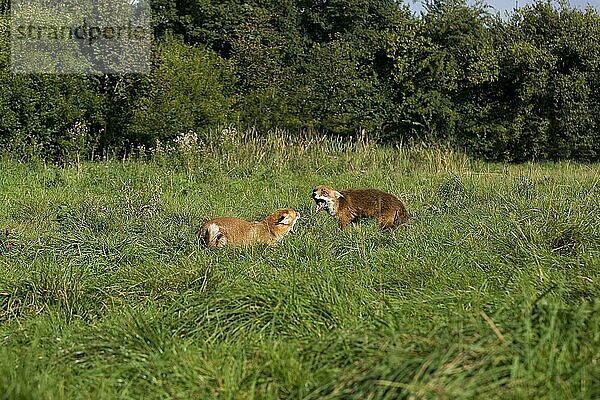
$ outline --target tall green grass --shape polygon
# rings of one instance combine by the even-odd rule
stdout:
[[[359,141],[349,143],[315,137],[294,138],[280,132],[266,139],[252,132],[223,131],[179,145],[175,152],[158,149],[147,159],[85,163],[64,169],[41,163],[0,162],[0,360],[0,399],[249,398],[359,399],[372,398],[574,398],[600,398],[600,166],[567,163],[510,165],[480,163],[447,149],[423,146],[385,148]],[[331,216],[314,213],[309,191],[318,183],[341,187],[376,187],[395,193],[405,201],[412,216],[410,228],[383,233],[367,220],[358,230],[339,231]],[[297,233],[286,237],[278,246],[212,250],[201,249],[194,232],[207,218],[228,215],[255,220],[282,206],[296,207],[302,214]]]

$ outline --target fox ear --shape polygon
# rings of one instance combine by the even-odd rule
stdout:
[[[285,225],[289,224],[290,219],[288,215],[282,215],[277,222],[277,224],[285,224]]]
[[[334,193],[333,193],[335,197],[339,199],[340,198],[344,196],[338,191],[334,191]]]

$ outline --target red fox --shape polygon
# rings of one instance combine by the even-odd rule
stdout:
[[[264,244],[271,245],[282,239],[288,232],[293,231],[294,226],[300,215],[296,210],[288,208],[283,208],[276,211],[261,221],[248,221],[233,217],[222,217],[212,219],[204,223],[198,232],[206,247],[216,247],[259,244]]]
[[[375,218],[381,229],[386,229],[394,227],[400,224],[407,224],[409,219],[408,213],[403,203],[395,196],[377,189],[361,189],[337,190],[330,187],[321,185],[316,187],[311,194],[316,204],[316,211],[326,209],[330,215],[336,219],[340,228],[343,229],[350,223],[357,225],[360,218]]]

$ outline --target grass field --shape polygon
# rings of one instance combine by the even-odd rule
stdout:
[[[0,161],[0,227],[11,231],[0,235],[0,399],[279,399],[387,399],[407,398],[600,399],[600,166],[567,163],[512,165],[486,164],[443,149],[420,146],[396,149],[318,139],[290,140],[282,135],[268,139],[225,134],[211,145],[185,145],[173,154],[157,153],[151,160],[97,162],[62,168],[31,162]],[[413,218],[410,228],[380,233],[374,223],[364,222],[360,230],[339,231],[333,219],[324,213],[314,214],[310,191],[317,183],[341,187],[376,187],[396,194],[405,201]],[[303,214],[297,230],[275,248],[200,249],[194,232],[207,218],[228,215],[255,220],[282,206],[296,207]]]

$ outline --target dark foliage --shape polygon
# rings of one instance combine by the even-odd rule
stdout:
[[[10,73],[10,30],[8,2],[0,1],[0,146],[14,157],[40,157],[65,163],[79,157],[96,158],[113,154],[122,155],[139,146],[149,149],[158,142],[167,144],[180,135],[232,124],[244,128],[254,127],[263,132],[278,128],[294,131],[309,130],[347,137],[366,136],[390,143],[424,140],[449,144],[480,158],[509,161],[571,159],[591,162],[600,159],[600,16],[594,8],[583,11],[541,0],[502,18],[481,5],[471,6],[462,0],[432,0],[422,16],[411,15],[405,4],[396,0],[221,0],[153,0],[152,5],[155,40],[152,72],[147,75],[102,76],[18,75]]]

